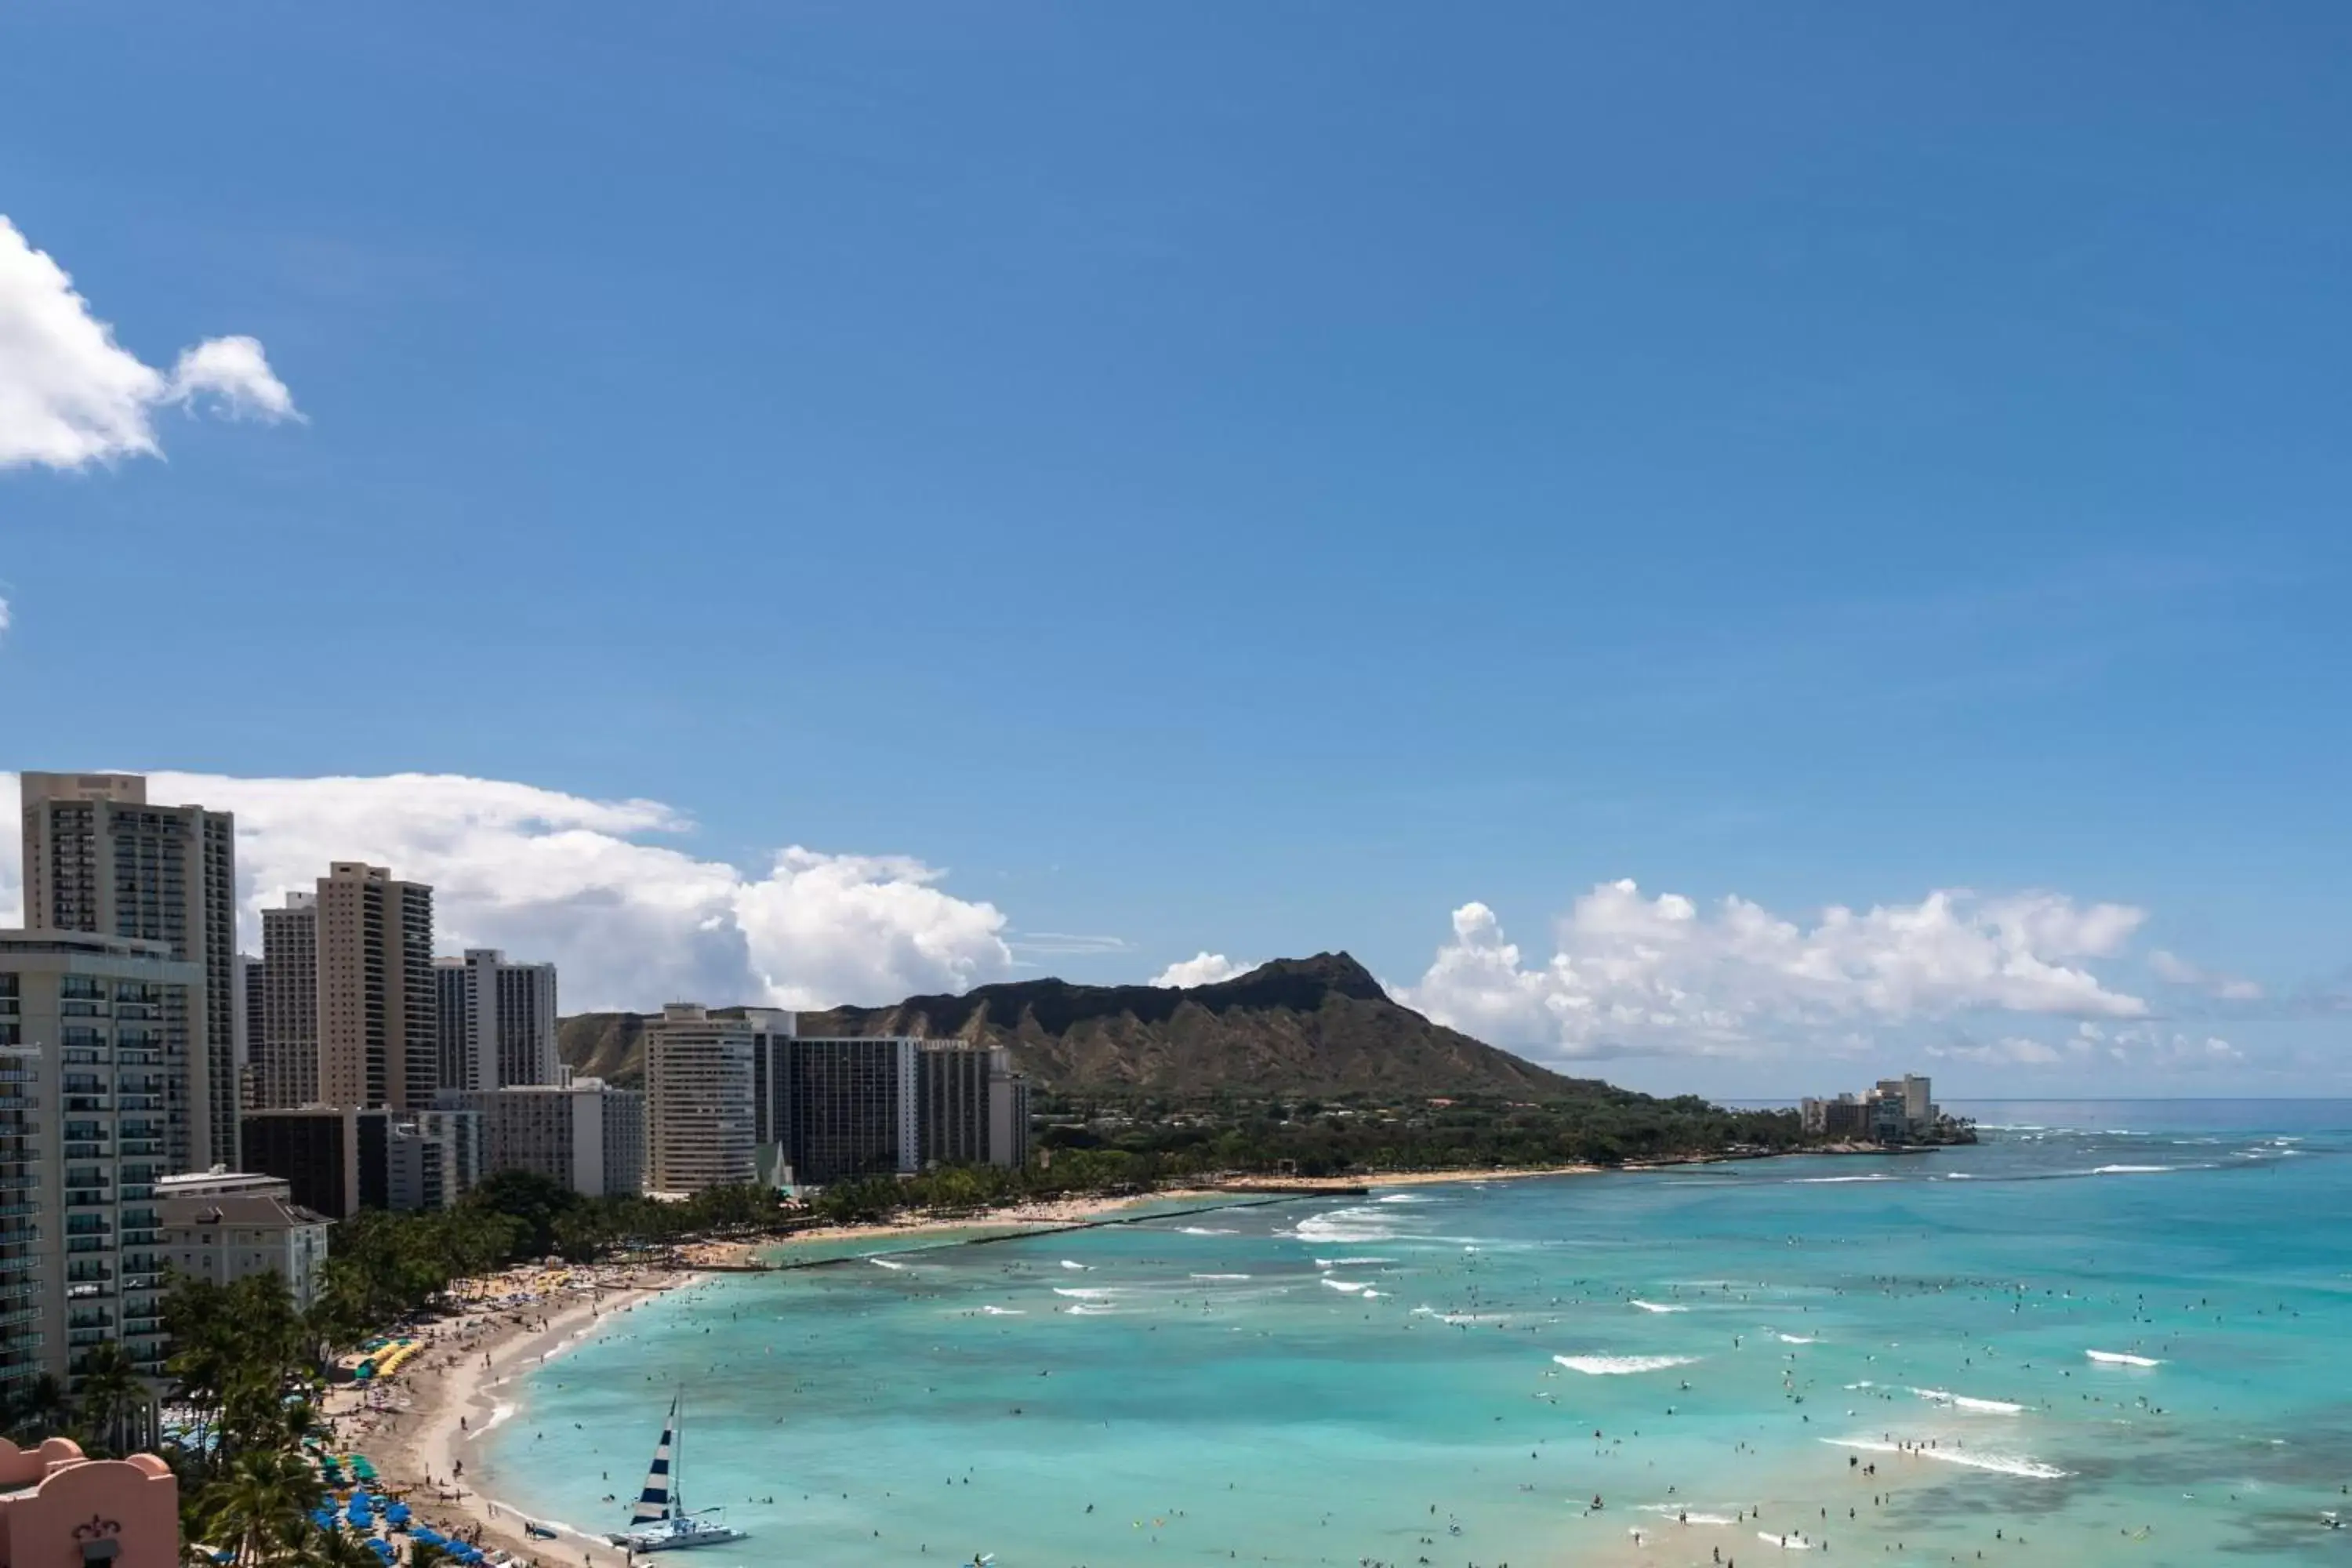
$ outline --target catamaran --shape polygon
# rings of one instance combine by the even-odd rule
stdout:
[[[640,1497],[634,1508],[631,1530],[609,1535],[610,1542],[634,1552],[653,1552],[719,1543],[745,1539],[746,1532],[728,1526],[718,1517],[722,1510],[714,1508],[689,1514],[684,1508],[678,1480],[682,1446],[679,1440],[681,1396],[675,1396]]]

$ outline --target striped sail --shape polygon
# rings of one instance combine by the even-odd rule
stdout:
[[[675,1397],[642,1491],[632,1516],[632,1523],[640,1523],[666,1520],[673,1516],[674,1501],[671,1470],[678,1404]]]

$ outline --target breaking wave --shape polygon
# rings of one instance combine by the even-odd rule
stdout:
[[[2096,1363],[2147,1368],[2161,1365],[2158,1360],[2130,1353],[2087,1349],[2084,1353],[2091,1360]]]
[[[1554,1355],[1552,1359],[1560,1366],[1588,1375],[1621,1375],[1657,1371],[1693,1363],[1700,1358],[1686,1356],[1578,1356]]]
[[[2021,1404],[1959,1395],[1946,1391],[1914,1387],[1909,1390],[1915,1395],[1929,1402],[1953,1408],[1989,1414],[2011,1415],[2022,1414],[2026,1407]]]
[[[1975,1452],[1958,1448],[1915,1447],[1906,1449],[1894,1443],[1874,1440],[1823,1438],[1828,1445],[1876,1453],[1901,1454],[1997,1473],[2027,1479],[2063,1479],[2072,1473],[2031,1458]]]

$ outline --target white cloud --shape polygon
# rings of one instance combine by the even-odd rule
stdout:
[[[1162,988],[1182,988],[1215,984],[1236,977],[1257,966],[1254,963],[1235,963],[1220,953],[1213,953],[1203,950],[1193,958],[1171,963],[1148,984]]]
[[[277,420],[299,417],[285,384],[270,371],[259,342],[249,337],[212,338],[184,351],[168,377],[115,342],[110,326],[95,318],[64,270],[0,215],[0,468],[37,464],[60,468],[161,452],[151,416],[158,405],[211,401],[233,416]]]
[[[2040,1039],[2011,1036],[1990,1043],[1931,1045],[1926,1047],[1926,1055],[1934,1058],[1986,1065],[2046,1067],[2058,1065],[2070,1059],[2058,1047]]]
[[[1003,974],[1012,964],[997,909],[945,893],[940,870],[907,858],[826,854],[792,847],[754,875],[660,841],[691,832],[691,821],[658,801],[598,801],[522,784],[449,775],[257,780],[159,772],[149,775],[151,800],[198,803],[236,813],[246,946],[257,952],[258,910],[313,883],[332,859],[363,859],[434,886],[439,947],[493,946],[559,963],[564,1009],[653,1008],[668,999],[801,1006],[893,1002],[909,994],[957,990]],[[18,901],[17,835],[0,835],[0,906]],[[16,776],[0,773],[0,821],[15,821]]]
[[[0,597],[0,635],[5,635],[12,626],[12,612],[8,600]]]
[[[2206,969],[2170,952],[2158,948],[2147,954],[2148,967],[2158,978],[2169,984],[2193,987],[2221,1000],[2243,1002],[2262,1000],[2265,994],[2264,987],[2253,981]]]
[[[250,336],[236,335],[207,340],[181,353],[164,395],[168,402],[192,405],[203,399],[212,399],[226,416],[274,422],[302,419],[287,387],[270,369],[261,344]]]
[[[1553,955],[1531,966],[1486,904],[1468,903],[1454,913],[1454,936],[1403,999],[1437,1019],[1496,1043],[1551,1047],[1567,1055],[1751,1054],[1778,1033],[1845,1024],[1890,1025],[1978,1011],[2117,1017],[2146,1014],[2145,1001],[2111,989],[2079,962],[2116,953],[2145,918],[2139,910],[2035,892],[1994,899],[1941,889],[1913,904],[1827,910],[1808,928],[1734,896],[1704,914],[1691,900],[1670,893],[1649,899],[1627,879],[1596,886],[1559,922]]]
[[[2168,1032],[2151,1026],[2133,1026],[2111,1030],[2086,1027],[2079,1031],[2080,1048],[2095,1057],[2103,1057],[2114,1064],[2138,1070],[2172,1071],[2197,1071],[2238,1067],[2247,1060],[2245,1054],[2226,1039],[2211,1036],[2200,1037],[2179,1032]]]

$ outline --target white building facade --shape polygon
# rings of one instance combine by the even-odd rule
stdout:
[[[557,970],[552,963],[510,963],[499,949],[468,949],[462,957],[436,959],[442,1088],[471,1091],[492,1090],[514,1085],[553,1085],[560,1081],[556,1040],[558,1012]]]

